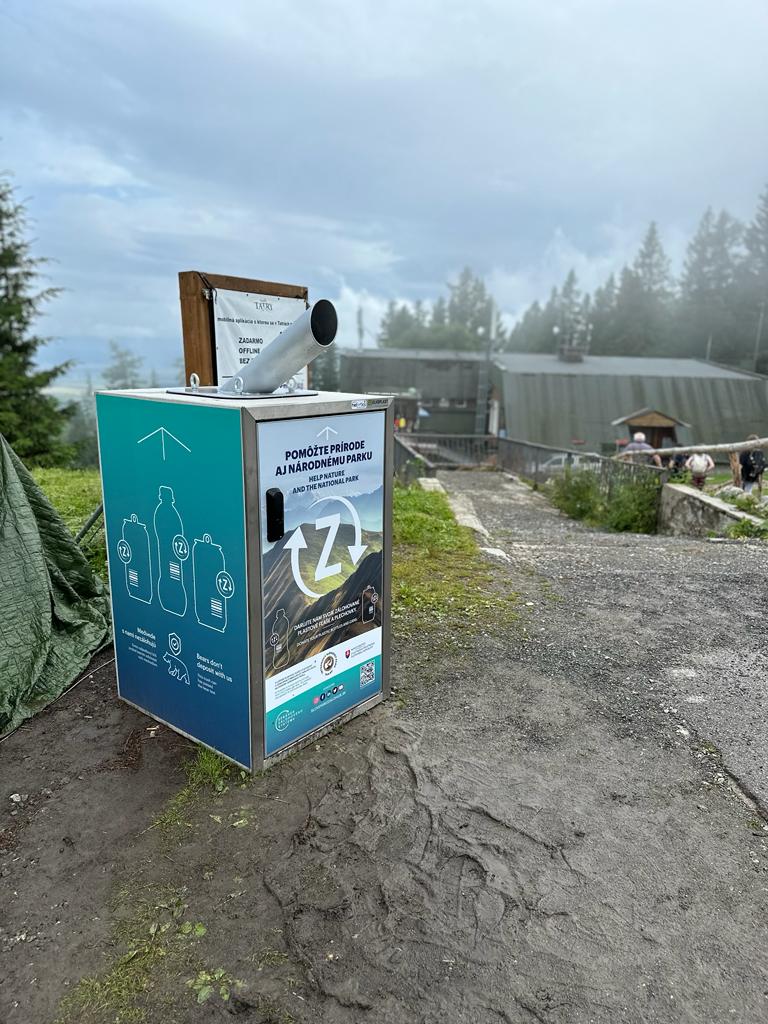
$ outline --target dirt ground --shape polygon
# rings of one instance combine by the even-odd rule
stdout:
[[[765,768],[765,547],[608,535],[566,521],[521,485],[489,472],[445,474],[445,487],[470,499],[489,533],[498,588],[519,593],[520,619],[503,633],[491,623],[462,654],[444,652],[437,633],[395,649],[397,697],[252,782],[231,773],[223,793],[203,792],[169,813],[191,745],[116,701],[107,652],[83,683],[0,745],[0,1020],[9,1024],[84,1022],[212,1022],[233,1015],[250,1024],[529,1024],[761,1021],[768,1017],[768,828],[759,806],[746,795],[768,796]]]

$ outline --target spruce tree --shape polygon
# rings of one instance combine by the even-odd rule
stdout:
[[[674,294],[668,260],[662,246],[656,224],[651,222],[632,267],[623,269],[616,298],[615,321],[616,352],[621,354],[646,356],[660,354],[668,354],[672,335],[672,306]]]
[[[740,262],[740,245],[744,228],[724,210],[717,216],[708,208],[688,246],[680,284],[681,290],[677,321],[675,353],[701,358],[710,350],[712,359],[737,362],[742,357],[745,343],[739,321],[742,317],[737,284]]]
[[[392,299],[388,304],[387,309],[381,322],[378,338],[379,347],[392,348],[398,348],[409,347],[405,340],[406,336],[417,324],[417,319],[406,304],[397,305]]]
[[[470,339],[476,339],[476,345],[468,343],[467,347],[485,348],[491,323],[493,300],[481,278],[476,277],[469,267],[464,267],[455,283],[449,283],[448,322],[451,326],[459,327],[466,331]]]
[[[752,278],[756,294],[762,300],[768,292],[768,186],[766,186],[758,201],[758,206],[753,220],[747,229],[745,237],[745,245],[747,253],[747,265],[749,276]]]
[[[634,269],[625,266],[622,270],[616,295],[615,314],[615,354],[649,356],[652,339],[649,335],[648,324],[648,298],[639,275]]]
[[[127,389],[134,389],[143,386],[142,358],[128,349],[110,340],[111,361],[105,368],[102,374],[105,388],[118,390]]]
[[[25,207],[16,201],[12,187],[8,181],[0,179],[0,431],[23,460],[42,465],[66,464],[72,454],[72,448],[62,441],[62,431],[72,410],[61,405],[44,390],[69,367],[66,363],[44,370],[35,367],[36,352],[46,341],[33,331],[33,324],[45,303],[57,294],[57,288],[36,289],[35,284],[45,260],[30,256],[30,244],[26,236]]]
[[[431,325],[434,327],[444,327],[447,322],[447,304],[445,298],[441,296],[434,302],[431,318]]]
[[[580,340],[581,326],[580,315],[581,301],[581,295],[578,285],[575,271],[571,269],[568,274],[561,290],[559,304],[560,316],[558,344],[575,345]]]
[[[740,281],[743,313],[742,330],[750,340],[747,344],[749,352],[748,361],[750,368],[754,367],[754,345],[759,345],[756,368],[761,372],[768,371],[768,270],[768,185],[759,198],[757,211],[745,234],[746,257]]]
[[[616,285],[615,278],[612,273],[603,286],[595,290],[591,313],[591,320],[593,324],[590,351],[595,354],[615,354],[616,326],[615,322],[616,304]]]

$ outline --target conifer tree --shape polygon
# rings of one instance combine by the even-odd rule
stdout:
[[[615,323],[616,303],[616,287],[615,276],[611,274],[604,285],[595,290],[591,313],[591,319],[593,326],[591,337],[590,351],[595,354],[612,354],[615,350],[616,327]]]
[[[744,345],[739,324],[741,316],[737,285],[740,263],[740,246],[743,234],[743,226],[723,210],[717,217],[709,207],[705,212],[688,246],[680,284],[680,303],[678,308],[676,337],[672,349],[675,353],[702,358],[709,350],[712,358],[724,361],[737,360]]]
[[[42,465],[55,465],[68,462],[73,450],[61,440],[62,433],[71,409],[60,404],[44,390],[69,367],[65,363],[42,371],[35,366],[35,357],[46,340],[34,332],[33,325],[46,302],[58,294],[55,288],[35,289],[44,259],[31,257],[23,205],[16,201],[9,181],[0,179],[0,430],[21,458]]]
[[[104,386],[108,389],[131,389],[141,387],[143,383],[142,366],[142,358],[130,350],[111,340],[109,344],[112,359],[103,371]]]

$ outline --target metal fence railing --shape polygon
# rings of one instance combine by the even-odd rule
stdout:
[[[513,473],[538,489],[550,481],[563,477],[566,472],[588,471],[596,476],[601,496],[609,504],[619,488],[628,484],[647,488],[657,506],[660,500],[660,486],[667,478],[667,471],[648,464],[623,461],[592,453],[488,435],[461,435],[410,433],[395,434],[394,464],[396,477],[404,483],[411,483],[421,476],[433,476],[440,470],[489,466]]]
[[[543,445],[531,442],[500,438],[498,442],[497,465],[531,483],[535,489],[569,471],[589,470],[598,477],[602,493],[609,499],[617,487],[629,483],[642,483],[666,480],[667,471],[648,464],[622,461],[592,453]]]
[[[415,448],[410,445],[403,434],[396,433],[394,439],[394,470],[395,476],[402,484],[409,485],[415,482],[418,477],[435,476],[436,468],[430,465],[419,453]]]
[[[468,468],[484,465],[495,465],[498,438],[492,435],[468,435],[425,433],[398,433],[395,438],[419,456],[430,470]]]

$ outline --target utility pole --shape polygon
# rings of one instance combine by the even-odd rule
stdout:
[[[765,312],[766,302],[764,298],[760,305],[760,312],[756,336],[753,365],[753,369],[756,373],[757,371],[762,334]]]
[[[363,311],[361,306],[358,306],[357,315],[358,349],[363,349],[363,344],[364,327],[363,322]]]
[[[490,391],[491,361],[492,350],[497,336],[497,316],[495,302],[491,299],[489,329],[486,334],[487,341],[485,351],[485,358],[478,368],[478,381],[475,416],[475,425],[474,430],[475,434],[487,434],[487,417]]]

